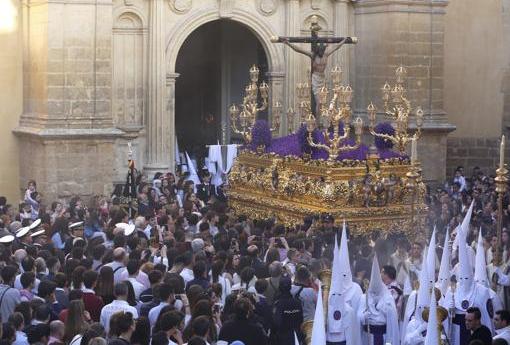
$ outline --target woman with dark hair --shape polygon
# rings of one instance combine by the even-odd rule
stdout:
[[[87,209],[86,217],[84,223],[84,236],[88,239],[93,238],[99,236],[104,236],[103,230],[104,226],[100,217],[98,209],[94,207],[91,207]]]
[[[70,237],[68,228],[69,222],[65,217],[57,217],[51,229],[51,239],[53,243],[56,248],[62,250],[64,249],[66,240]]]
[[[71,283],[71,289],[82,289],[83,287],[83,275],[87,269],[83,266],[78,266],[73,270]]]
[[[221,327],[221,322],[220,318],[213,315],[212,307],[210,301],[205,299],[197,301],[192,310],[191,318],[187,324],[183,331],[183,339],[186,343],[191,337],[192,335],[192,325],[194,320],[201,316],[205,316],[209,319],[210,323],[207,342],[212,343],[216,343],[218,334]]]
[[[70,345],[76,345],[80,344],[82,336],[88,328],[90,320],[90,314],[85,310],[84,305],[82,300],[74,300],[70,302],[67,315],[67,319],[65,325],[64,337],[64,341]]]
[[[136,307],[138,312],[139,312],[141,304],[139,305],[137,302],[134,289],[132,283],[128,280],[125,281],[125,282],[128,288],[128,292],[127,301],[130,306]]]
[[[147,317],[143,316],[137,319],[135,329],[131,337],[131,345],[149,345],[150,341],[150,323]]]
[[[227,279],[226,274],[224,269],[226,264],[221,260],[215,260],[211,267],[211,283],[217,283],[221,285],[221,302],[224,306],[226,297],[231,293],[231,283],[229,279]]]
[[[109,266],[103,266],[99,271],[99,275],[97,283],[95,290],[96,294],[102,298],[105,305],[110,304],[115,298],[113,295],[114,282],[114,278],[113,269]]]

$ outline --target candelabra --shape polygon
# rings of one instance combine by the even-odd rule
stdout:
[[[242,135],[246,143],[251,142],[251,131],[254,124],[257,119],[259,112],[266,110],[268,106],[269,92],[269,85],[264,81],[257,85],[260,71],[254,64],[249,70],[250,82],[245,89],[245,95],[240,109],[234,103],[230,106],[229,110],[231,118],[231,127],[234,133]],[[282,106],[279,102],[275,102],[273,106],[273,111],[271,131],[277,131],[280,126],[280,118],[282,110]],[[259,95],[261,100],[259,102]]]
[[[299,106],[301,123],[304,124],[306,121],[307,116],[311,111],[310,93],[311,91],[310,85],[306,82],[304,83],[298,83],[296,87],[296,94]]]
[[[495,180],[496,186],[496,191],[498,195],[498,200],[497,198],[498,206],[497,229],[497,245],[496,252],[494,258],[494,265],[499,266],[503,263],[502,256],[502,244],[501,244],[503,212],[503,201],[508,185],[508,176],[507,178],[508,171],[505,167],[504,161],[505,141],[505,136],[503,135],[501,139],[500,150],[500,162],[499,167],[496,171],[496,176]]]
[[[356,118],[353,124],[354,125],[356,140],[354,145],[345,144],[344,140],[349,138],[350,130],[350,124],[352,113],[350,105],[352,101],[353,90],[349,85],[345,86],[341,85],[342,70],[338,67],[334,67],[331,72],[333,87],[332,91],[333,95],[327,107],[329,93],[330,91],[324,86],[318,91],[320,107],[320,124],[322,125],[325,144],[314,142],[312,133],[317,127],[316,119],[309,107],[307,109],[308,114],[305,121],[308,133],[308,141],[309,145],[315,148],[323,149],[328,152],[328,161],[332,162],[336,160],[340,152],[354,150],[360,146],[363,123],[360,117]],[[343,121],[343,134],[340,134],[339,124]]]
[[[423,110],[418,106],[415,111],[416,123],[416,130],[414,134],[409,134],[409,118],[412,111],[411,102],[407,99],[404,84],[405,77],[407,73],[406,69],[401,66],[396,71],[396,84],[392,87],[386,82],[382,89],[384,106],[384,114],[394,122],[395,133],[393,135],[385,133],[378,133],[374,130],[376,119],[377,110],[373,103],[370,103],[367,108],[367,113],[370,121],[369,130],[371,135],[387,140],[393,143],[401,153],[404,153],[407,145],[413,138],[418,139],[421,135],[421,129],[423,125]]]

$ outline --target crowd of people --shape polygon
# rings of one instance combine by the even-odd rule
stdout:
[[[374,231],[370,237],[355,236],[329,214],[309,215],[300,226],[289,228],[270,220],[258,220],[230,214],[222,186],[212,185],[207,171],[200,173],[201,184],[195,184],[179,174],[158,173],[150,181],[141,174],[136,181],[136,199],[126,206],[122,188],[117,188],[112,196],[95,196],[87,200],[76,196],[66,200],[46,200],[34,181],[29,181],[21,203],[12,204],[0,196],[0,288],[1,344],[142,345],[177,344],[288,345],[303,344],[324,345],[398,344],[405,345],[425,344],[429,329],[421,311],[431,307],[447,310],[442,338],[454,345],[510,344],[509,277],[510,270],[509,201],[506,195],[503,201],[502,264],[494,265],[498,240],[496,233],[497,207],[494,179],[476,168],[468,178],[459,166],[453,180],[427,194],[429,212],[424,236],[408,238],[400,234],[385,234]],[[313,338],[305,325],[312,321],[317,328],[320,313],[325,315],[324,339]],[[331,286],[321,286],[322,272],[332,270]],[[436,286],[438,306],[430,294]]]

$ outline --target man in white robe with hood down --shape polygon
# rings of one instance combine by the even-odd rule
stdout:
[[[454,292],[447,295],[445,302],[449,309],[455,309],[455,314],[452,320],[452,337],[451,341],[452,345],[466,345],[470,337],[470,331],[466,329],[465,322],[465,317],[467,309],[471,307],[478,307],[481,312],[481,323],[493,331],[492,320],[490,316],[493,312],[492,303],[488,289],[481,285],[476,283],[474,279],[473,269],[468,254],[465,232],[461,231],[457,237],[458,243],[459,263],[457,273],[457,286]]]
[[[340,254],[338,255],[338,248],[336,238],[335,239],[334,257],[332,267],[332,276],[330,290],[328,299],[327,320],[327,345],[361,345],[361,340],[360,325],[356,310],[347,301],[346,296],[349,296],[351,302],[358,306],[362,293],[361,289],[358,284],[352,282],[348,253],[347,244],[346,230],[344,221],[340,249]]]
[[[358,312],[363,329],[362,336],[362,344],[383,345],[387,343],[396,344],[400,344],[399,324],[398,315],[394,300],[390,292],[382,280],[377,256],[374,256],[371,275],[370,283],[364,298],[360,304],[360,308]]]

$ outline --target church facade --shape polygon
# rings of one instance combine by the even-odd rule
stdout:
[[[37,180],[48,198],[110,193],[113,182],[122,182],[127,171],[128,143],[132,141],[137,168],[150,174],[175,168],[175,147],[178,123],[200,127],[208,115],[193,117],[191,112],[213,112],[217,128],[217,141],[227,142],[230,138],[227,109],[230,103],[241,98],[250,64],[263,61],[265,79],[271,88],[271,101],[280,101],[285,108],[296,107],[295,83],[306,81],[310,66],[309,59],[271,41],[272,36],[308,36],[312,16],[318,16],[321,36],[357,36],[360,42],[355,46],[344,46],[330,58],[328,69],[338,64],[343,70],[344,83],[349,83],[354,89],[353,108],[356,114],[366,119],[366,107],[371,101],[382,109],[381,88],[386,81],[393,82],[395,69],[402,64],[408,69],[408,95],[414,107],[421,106],[425,112],[424,132],[418,150],[425,179],[440,182],[447,176],[447,154],[454,154],[455,141],[447,153],[447,136],[456,128],[447,114],[445,96],[445,60],[445,34],[449,2],[445,0],[356,0],[32,0],[24,0],[20,7],[23,67],[22,112],[14,129],[19,153],[19,179],[21,188],[29,178]],[[205,82],[212,69],[203,69],[193,81],[206,86],[198,96],[192,89],[179,95],[179,89],[188,76],[181,71],[199,69],[190,63],[209,58],[207,52],[191,48],[186,54],[183,47],[190,43],[193,33],[212,23],[228,23],[211,47],[219,47],[222,76]],[[243,55],[243,42],[256,42],[262,49]],[[191,110],[183,105],[189,99],[190,103],[215,103],[212,111],[205,106]],[[205,101],[209,89],[219,88],[212,101]],[[280,134],[286,134],[287,124],[284,119]],[[364,140],[368,145],[373,139],[367,135]]]

